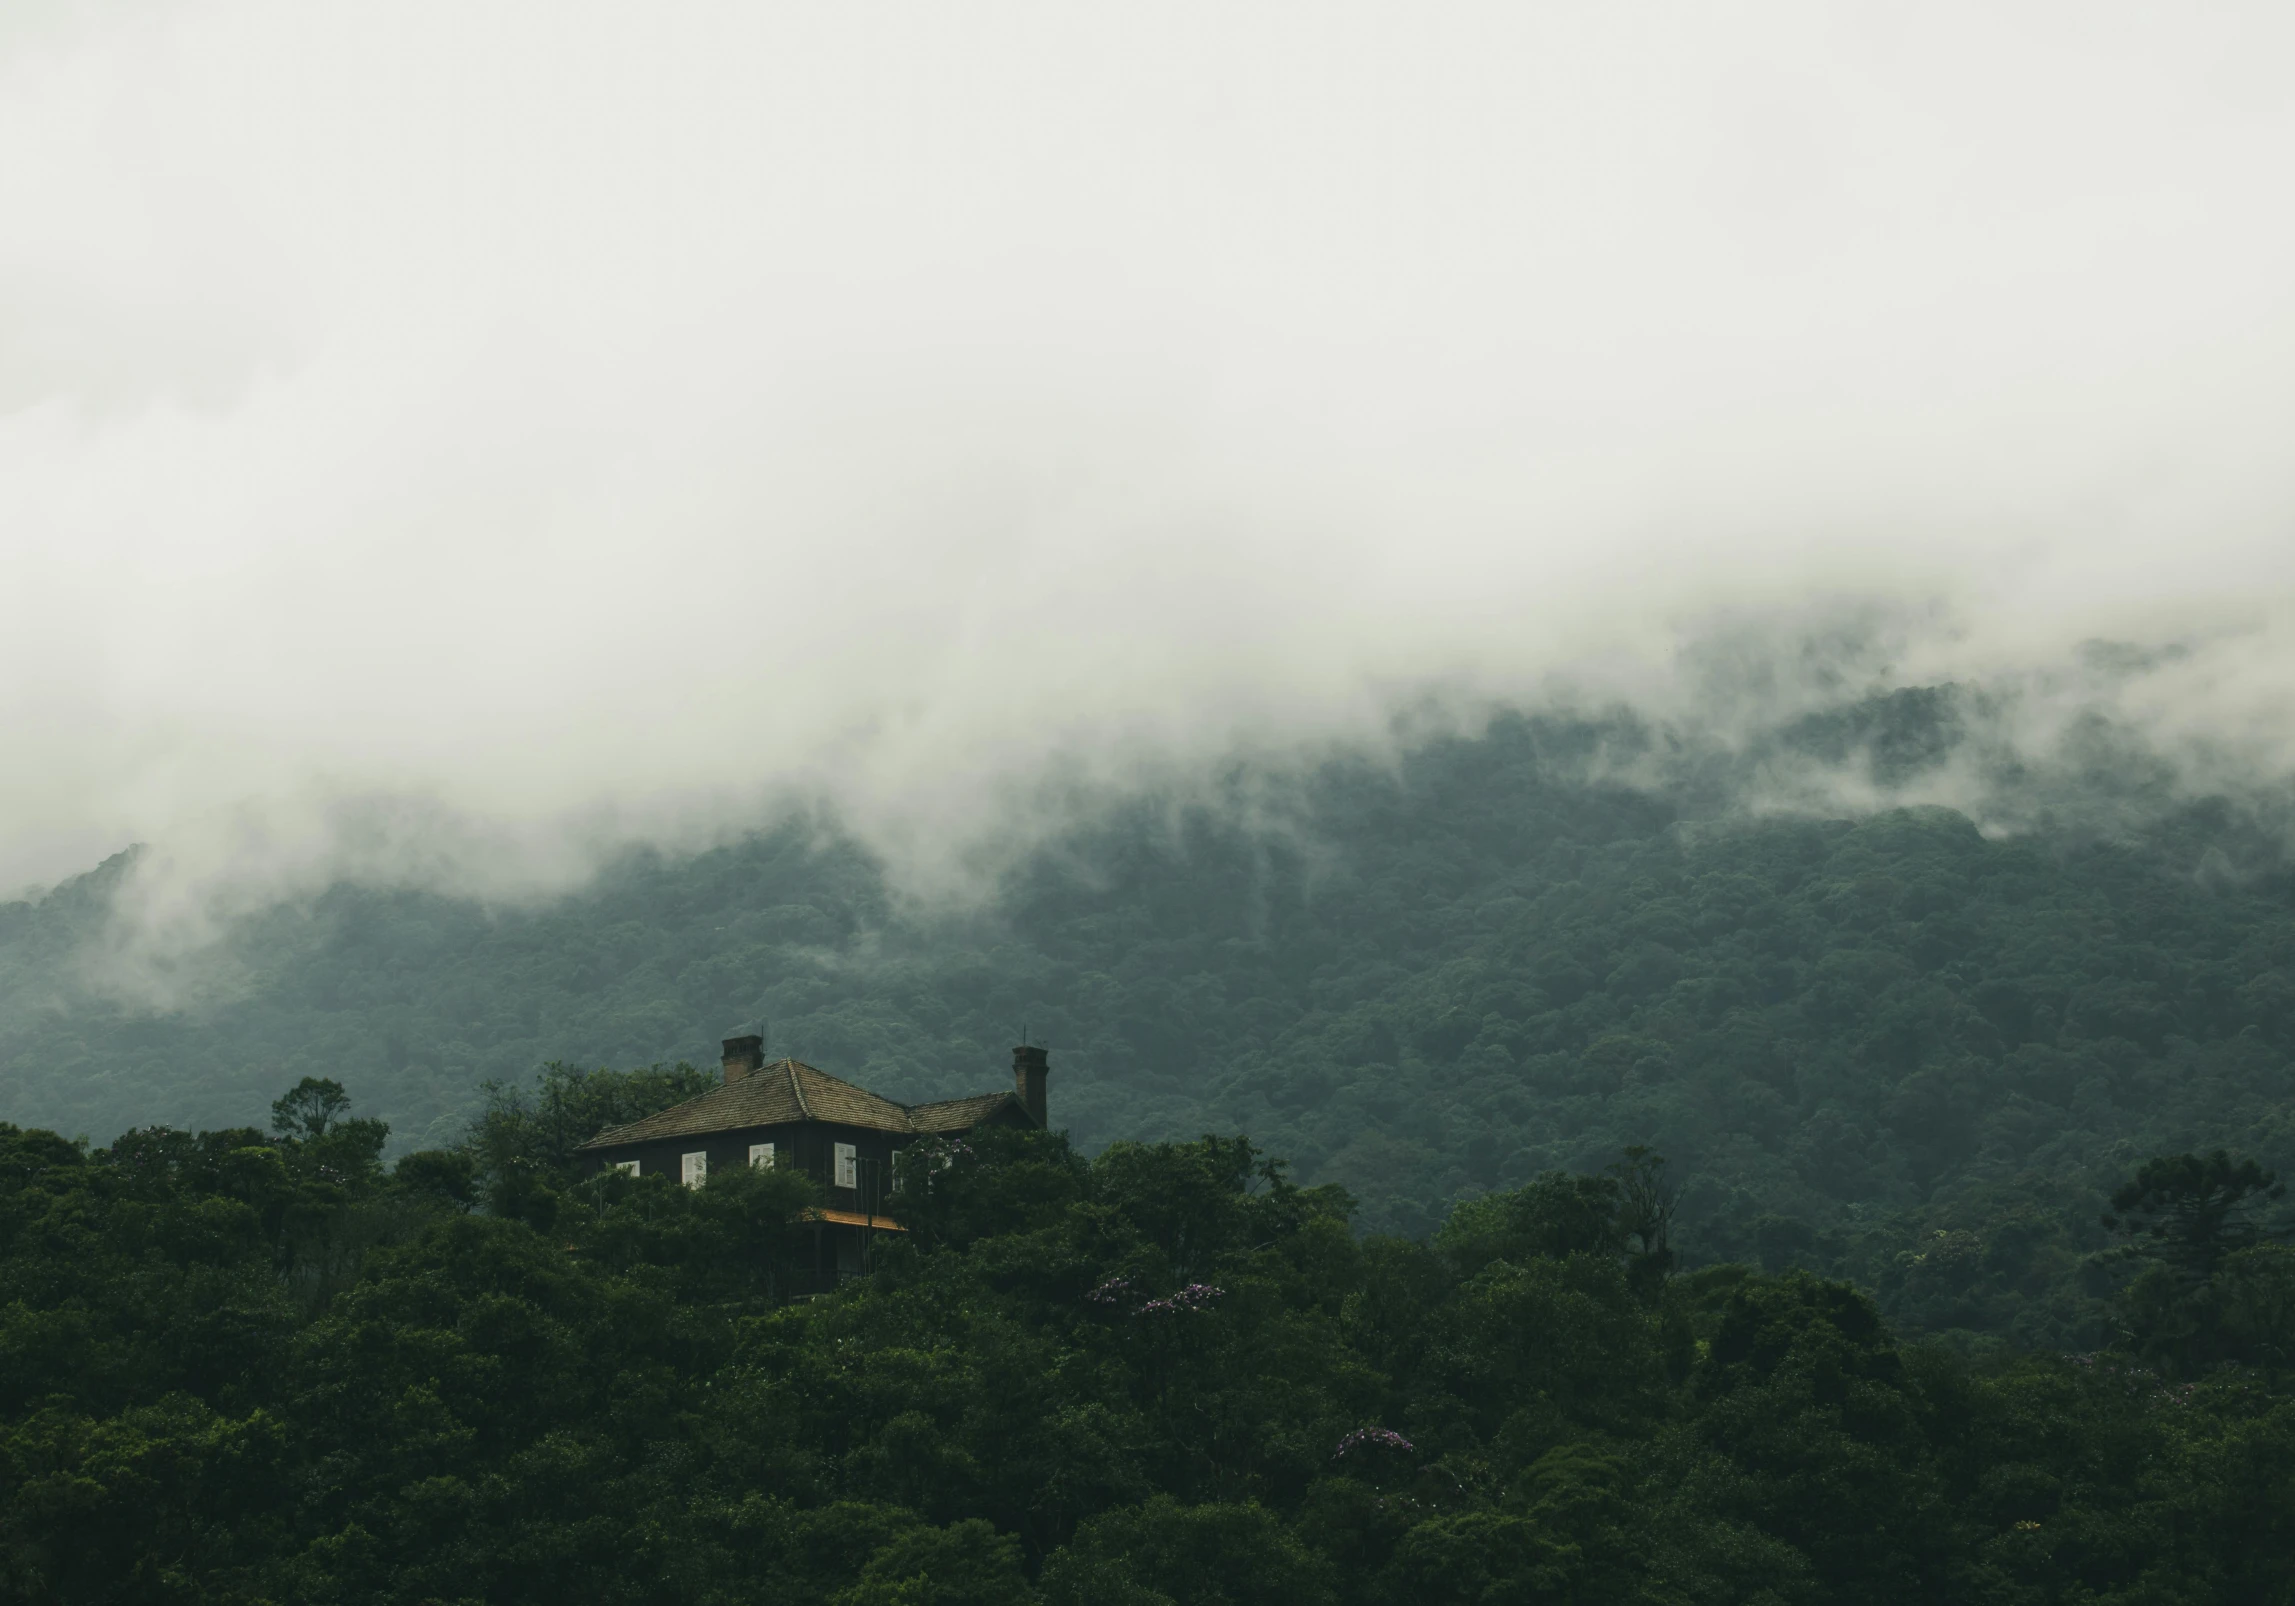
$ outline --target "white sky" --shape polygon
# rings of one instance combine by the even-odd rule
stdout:
[[[1055,754],[1103,762],[1369,729],[1389,699],[1430,683],[1528,696],[1561,672],[1659,694],[1678,633],[1714,612],[1788,617],[1844,596],[1943,609],[1907,672],[1962,673],[2045,661],[2082,637],[2211,634],[2229,645],[2155,698],[2154,718],[2240,742],[2284,731],[2295,510],[2295,9],[2282,4],[1156,4],[144,3],[0,6],[0,890],[68,873],[137,838],[216,864],[403,870],[506,884],[551,873],[568,818],[665,831],[727,816],[783,784],[824,787],[891,835],[943,841]],[[401,823],[346,831],[340,806],[379,793]]]

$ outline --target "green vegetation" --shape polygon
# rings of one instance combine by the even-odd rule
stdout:
[[[2277,1179],[2233,1156],[2171,1156],[2140,1167],[2115,1199],[2118,1346],[2097,1354],[1964,1352],[1899,1339],[1863,1292],[1804,1272],[1673,1268],[1674,1199],[1663,1160],[1638,1150],[1597,1173],[1546,1175],[1455,1209],[1431,1242],[1357,1234],[1342,1191],[1300,1187],[1243,1139],[1109,1146],[1087,1160],[1058,1135],[991,1131],[905,1169],[908,1234],[881,1240],[874,1273],[814,1301],[777,1300],[811,1187],[787,1172],[733,1171],[691,1191],[662,1178],[584,1177],[550,1138],[565,1109],[638,1107],[678,1090],[663,1076],[556,1071],[536,1098],[501,1092],[466,1144],[382,1163],[385,1132],[325,1080],[276,1100],[272,1132],[134,1130],[105,1150],[0,1126],[0,1596],[30,1605],[163,1603],[671,1602],[931,1606],[1438,1606],[1532,1602],[2270,1606],[2295,1596],[2295,1253],[2255,1227]]]
[[[1946,809],[1890,809],[1853,820],[1754,815],[1735,801],[1798,754],[1879,791],[1988,762],[1968,697],[1944,688],[1903,692],[1802,722],[1738,756],[1707,754],[1628,720],[1499,719],[1480,735],[1426,742],[1390,765],[1341,759],[1299,776],[1239,770],[1207,794],[1117,802],[1014,862],[984,906],[955,913],[908,908],[855,843],[800,821],[689,859],[631,855],[582,893],[535,909],[343,886],[240,927],[197,1010],[157,1017],[96,996],[74,970],[123,864],[0,913],[0,1117],[95,1138],[144,1120],[217,1127],[255,1120],[277,1088],[307,1075],[347,1081],[414,1148],[449,1147],[483,1106],[483,1082],[525,1087],[543,1062],[673,1066],[744,1023],[837,1074],[912,1100],[995,1088],[1022,1028],[1053,1048],[1053,1117],[1082,1147],[1248,1130],[1310,1182],[1345,1186],[1366,1230],[1428,1237],[1461,1201],[1557,1171],[1597,1173],[1636,1143],[1668,1154],[1684,1205],[1669,1246],[1685,1266],[1734,1261],[1855,1281],[1903,1332],[2086,1350],[2111,1337],[2112,1246],[2098,1202],[2148,1155],[2228,1149],[2295,1173],[2295,894],[2274,836],[2223,803],[2179,803],[2161,771],[2101,744],[2057,810],[2035,792],[2020,833],[1992,840]]]

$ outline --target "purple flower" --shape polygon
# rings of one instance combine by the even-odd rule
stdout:
[[[1166,1298],[1149,1300],[1133,1313],[1138,1316],[1186,1311],[1200,1312],[1206,1308],[1211,1300],[1224,1296],[1224,1290],[1207,1284],[1193,1283]]]
[[[1355,1430],[1340,1440],[1334,1452],[1334,1459],[1345,1458],[1350,1452],[1369,1447],[1397,1450],[1407,1453],[1415,1451],[1415,1445],[1399,1434],[1383,1427],[1363,1427]]]

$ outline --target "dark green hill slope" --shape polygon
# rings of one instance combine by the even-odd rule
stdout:
[[[1341,761],[1294,779],[1238,774],[1210,801],[1133,800],[1033,853],[985,908],[957,917],[904,910],[865,851],[825,830],[792,824],[688,860],[632,855],[579,895],[530,911],[343,886],[239,932],[240,991],[192,1016],[142,1017],[74,991],[65,957],[101,909],[102,875],[0,913],[0,1117],[106,1137],[132,1124],[244,1122],[299,1075],[335,1076],[408,1142],[450,1136],[488,1077],[524,1078],[546,1059],[627,1065],[700,1056],[734,1024],[766,1021],[773,1046],[909,1099],[989,1086],[1021,1029],[1054,1047],[1054,1114],[1085,1145],[1246,1129],[1315,1180],[1353,1189],[1370,1227],[1424,1233],[1458,1197],[1653,1143],[1688,1187],[1686,1251],[1855,1274],[1909,1324],[2068,1337],[2093,1318],[2078,1277],[2104,1180],[2144,1153],[2228,1145],[2295,1170],[2295,896],[2226,807],[2157,812],[2140,836],[2047,825],[1998,841],[1947,810],[1890,810],[1854,821],[1734,815],[1727,767],[1671,752],[1640,727],[1505,719],[1478,737],[1430,742],[1393,767]],[[1933,691],[1882,699],[1787,731],[1784,742],[1892,781],[1934,765],[1959,740],[1952,697]]]

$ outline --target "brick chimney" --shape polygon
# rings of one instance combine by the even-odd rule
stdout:
[[[738,1082],[760,1069],[764,1061],[762,1036],[748,1035],[723,1040],[723,1080],[728,1085]]]
[[[1041,1047],[1017,1046],[1013,1052],[1015,1087],[1020,1101],[1040,1128],[1048,1127],[1046,1084],[1048,1072],[1047,1051]]]

